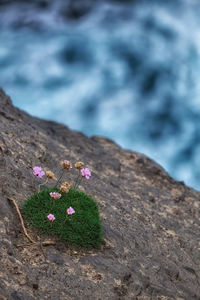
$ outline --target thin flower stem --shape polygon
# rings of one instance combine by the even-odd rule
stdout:
[[[75,189],[76,188],[81,174],[80,170],[79,169],[79,173],[75,181],[74,188]]]
[[[69,171],[70,182],[70,186],[72,186],[73,182],[72,176],[70,172],[70,169]]]
[[[80,174],[79,174],[76,179],[74,186],[74,188],[75,190],[80,176]]]
[[[61,174],[58,180],[57,181],[56,185],[55,186],[56,188],[59,182],[62,178],[64,174],[65,171],[63,170],[61,173]]]
[[[81,174],[81,172],[80,170],[77,178],[76,183],[74,187],[74,190],[76,188],[77,189],[79,185],[80,184],[83,177]]]
[[[34,175],[34,186],[35,194],[37,190],[36,185],[36,177]]]
[[[77,181],[76,189],[78,189],[78,185],[79,186],[81,182],[83,177],[81,175],[81,179],[80,177],[79,181]]]
[[[46,184],[48,181],[48,177],[45,182],[40,184],[38,187],[38,192],[40,192],[40,188],[41,186]]]

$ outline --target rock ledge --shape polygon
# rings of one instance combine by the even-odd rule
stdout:
[[[104,300],[129,299],[200,299],[200,206],[199,193],[174,180],[155,162],[141,154],[121,149],[118,145],[108,139],[97,137],[88,138],[81,133],[71,131],[64,125],[32,117],[13,106],[11,100],[0,89],[0,180],[1,184],[0,195],[1,218],[0,223],[0,287],[1,299],[49,299],[100,299]],[[31,168],[35,165],[40,165],[53,171],[62,159],[68,159],[74,162],[78,160],[85,161],[92,171],[92,177],[86,184],[82,185],[82,190],[91,195],[98,203],[102,219],[104,235],[104,245],[97,251],[83,252],[79,253],[66,248],[64,244],[58,241],[55,246],[40,247],[40,245],[22,246],[18,245],[28,243],[24,235],[15,209],[7,198],[14,197],[20,207],[24,199],[32,194],[32,179]],[[36,232],[28,228],[30,234],[36,237]]]

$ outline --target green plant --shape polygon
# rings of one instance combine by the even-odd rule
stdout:
[[[67,183],[63,183],[60,188],[54,187],[40,191],[40,183],[39,191],[23,202],[22,213],[30,225],[36,227],[39,233],[50,235],[58,235],[67,245],[71,247],[88,249],[101,247],[102,239],[102,235],[101,222],[97,204],[90,196],[71,187],[72,185],[67,186]],[[74,186],[77,187],[80,181],[80,176],[84,177],[85,175],[84,171],[89,169],[80,169],[80,161],[77,168],[77,162],[74,166],[78,169],[79,174]],[[41,178],[45,175],[41,168],[37,167],[34,167],[35,176]],[[46,171],[46,176],[48,177],[50,171]],[[68,167],[66,171],[70,172],[70,167]],[[54,174],[51,172],[51,179]],[[60,179],[63,175],[61,173]]]
[[[50,188],[52,189],[47,189],[35,194],[24,202],[22,209],[22,212],[29,222],[32,225],[38,228],[39,232],[49,235],[58,235],[69,246],[79,247],[87,249],[95,248],[100,246],[102,241],[101,221],[99,216],[98,207],[95,201],[85,193],[72,189],[67,194],[63,194],[62,197],[53,204],[51,197],[49,195],[50,192],[58,192],[58,188]],[[51,213],[55,216],[55,220],[51,224],[46,216]],[[71,206],[76,212],[72,215],[67,215],[67,208]]]

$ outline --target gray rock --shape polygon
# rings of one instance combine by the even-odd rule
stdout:
[[[24,291],[20,290],[21,291],[15,291],[11,293],[11,299],[16,300],[33,300],[34,298]]]
[[[56,253],[53,253],[49,255],[48,258],[50,261],[56,263],[54,264],[63,265],[64,264],[64,260],[62,256]]]
[[[32,117],[26,113],[14,107],[10,98],[0,89],[0,208],[1,212],[0,227],[0,289],[2,299],[113,299],[190,299],[200,299],[200,253],[199,249],[200,241],[200,220],[199,216],[200,208],[199,193],[185,186],[183,182],[178,182],[173,179],[156,163],[144,155],[122,149],[112,141],[105,138],[95,137],[89,138],[79,132],[69,130],[65,125]],[[21,245],[29,243],[24,235],[16,210],[8,198],[13,196],[20,207],[25,199],[33,193],[32,182],[33,184],[32,167],[38,165],[56,172],[62,159],[67,159],[73,162],[80,160],[85,162],[92,171],[91,179],[82,183],[81,189],[93,197],[98,203],[101,216],[104,235],[104,242],[101,249],[85,252],[68,249],[62,242],[56,240],[56,245],[43,247],[39,244],[31,245]],[[29,234],[36,240],[37,232],[31,228],[27,227]]]

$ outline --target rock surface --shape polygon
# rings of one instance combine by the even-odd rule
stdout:
[[[86,299],[90,300],[143,299],[200,299],[200,206],[199,193],[174,180],[158,165],[144,155],[122,149],[112,141],[104,138],[96,137],[89,138],[81,133],[71,131],[64,125],[32,117],[13,106],[11,100],[0,89],[0,209],[1,213],[0,230],[0,299],[26,300],[31,299]],[[67,249],[63,243],[57,241],[55,246],[28,245],[29,241],[25,238],[16,210],[8,198],[13,196],[20,208],[25,199],[33,193],[32,185],[33,179],[31,168],[36,164],[55,172],[62,159],[68,159],[74,162],[78,160],[83,160],[92,171],[92,179],[82,184],[81,189],[91,195],[98,203],[102,220],[104,236],[104,243],[101,249],[87,252],[79,252]],[[28,228],[29,235],[36,238],[37,234],[33,229]]]

